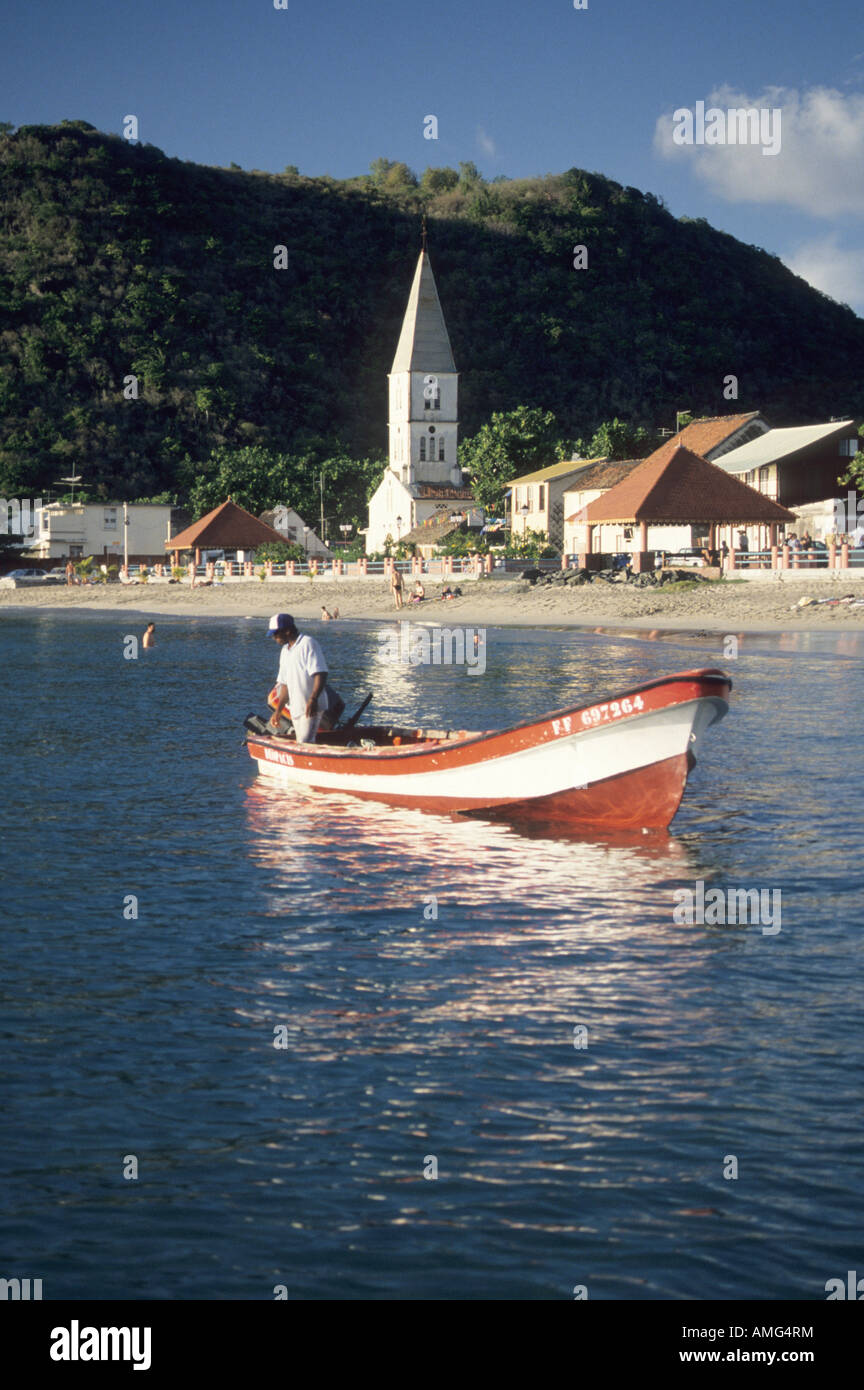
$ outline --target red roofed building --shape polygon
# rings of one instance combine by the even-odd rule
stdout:
[[[673,437],[674,441],[709,461],[715,461],[728,452],[769,431],[769,426],[758,410],[745,413],[715,417],[705,417],[694,419]]]
[[[284,538],[272,527],[261,521],[229,498],[228,500],[167,541],[165,548],[174,555],[174,564],[179,563],[179,553],[194,551],[196,564],[200,563],[203,551],[223,551],[228,558],[250,559],[257,548],[267,543],[284,543]]]
[[[631,551],[646,557],[649,550],[675,551],[702,544],[713,550],[725,530],[730,550],[734,545],[734,528],[758,525],[766,527],[771,541],[776,540],[778,527],[795,522],[794,514],[680,444],[680,436],[675,436],[625,475],[622,480],[584,507],[578,517],[569,518],[571,526],[578,521],[586,525],[586,553]]]

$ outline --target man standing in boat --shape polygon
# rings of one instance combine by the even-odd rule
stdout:
[[[271,616],[267,631],[281,649],[276,691],[277,703],[270,721],[272,727],[277,728],[284,708],[287,704],[298,742],[314,743],[322,715],[328,709],[328,696],[325,688],[328,675],[328,667],[321,648],[315,639],[306,634],[300,635],[292,615],[282,613]]]

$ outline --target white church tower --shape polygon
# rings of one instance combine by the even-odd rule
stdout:
[[[419,257],[397,348],[389,378],[389,467],[403,482],[409,484],[417,482],[462,485],[462,476],[457,463],[458,425],[458,375],[428,255],[424,248]]]
[[[450,514],[456,506],[480,525],[482,516],[464,482],[458,462],[458,374],[423,234],[424,244],[419,256],[389,380],[389,459],[387,471],[369,505],[369,525],[366,538],[366,553],[382,551],[388,539],[396,543],[424,521],[438,513]]]

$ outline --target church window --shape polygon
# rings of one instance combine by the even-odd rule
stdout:
[[[444,436],[439,437],[438,446],[439,451],[438,456],[439,461],[445,461],[445,449]]]
[[[421,436],[419,442],[419,458],[421,462],[426,462],[426,440],[425,436]]]

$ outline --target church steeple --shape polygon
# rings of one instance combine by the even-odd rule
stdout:
[[[428,254],[424,249],[420,253],[391,373],[420,370],[428,372],[455,372],[456,368]]]
[[[389,447],[390,468],[404,484],[424,483],[461,486],[462,477],[457,462],[458,410],[458,375],[429,257],[425,247],[426,233],[424,220],[423,241],[390,374]]]

